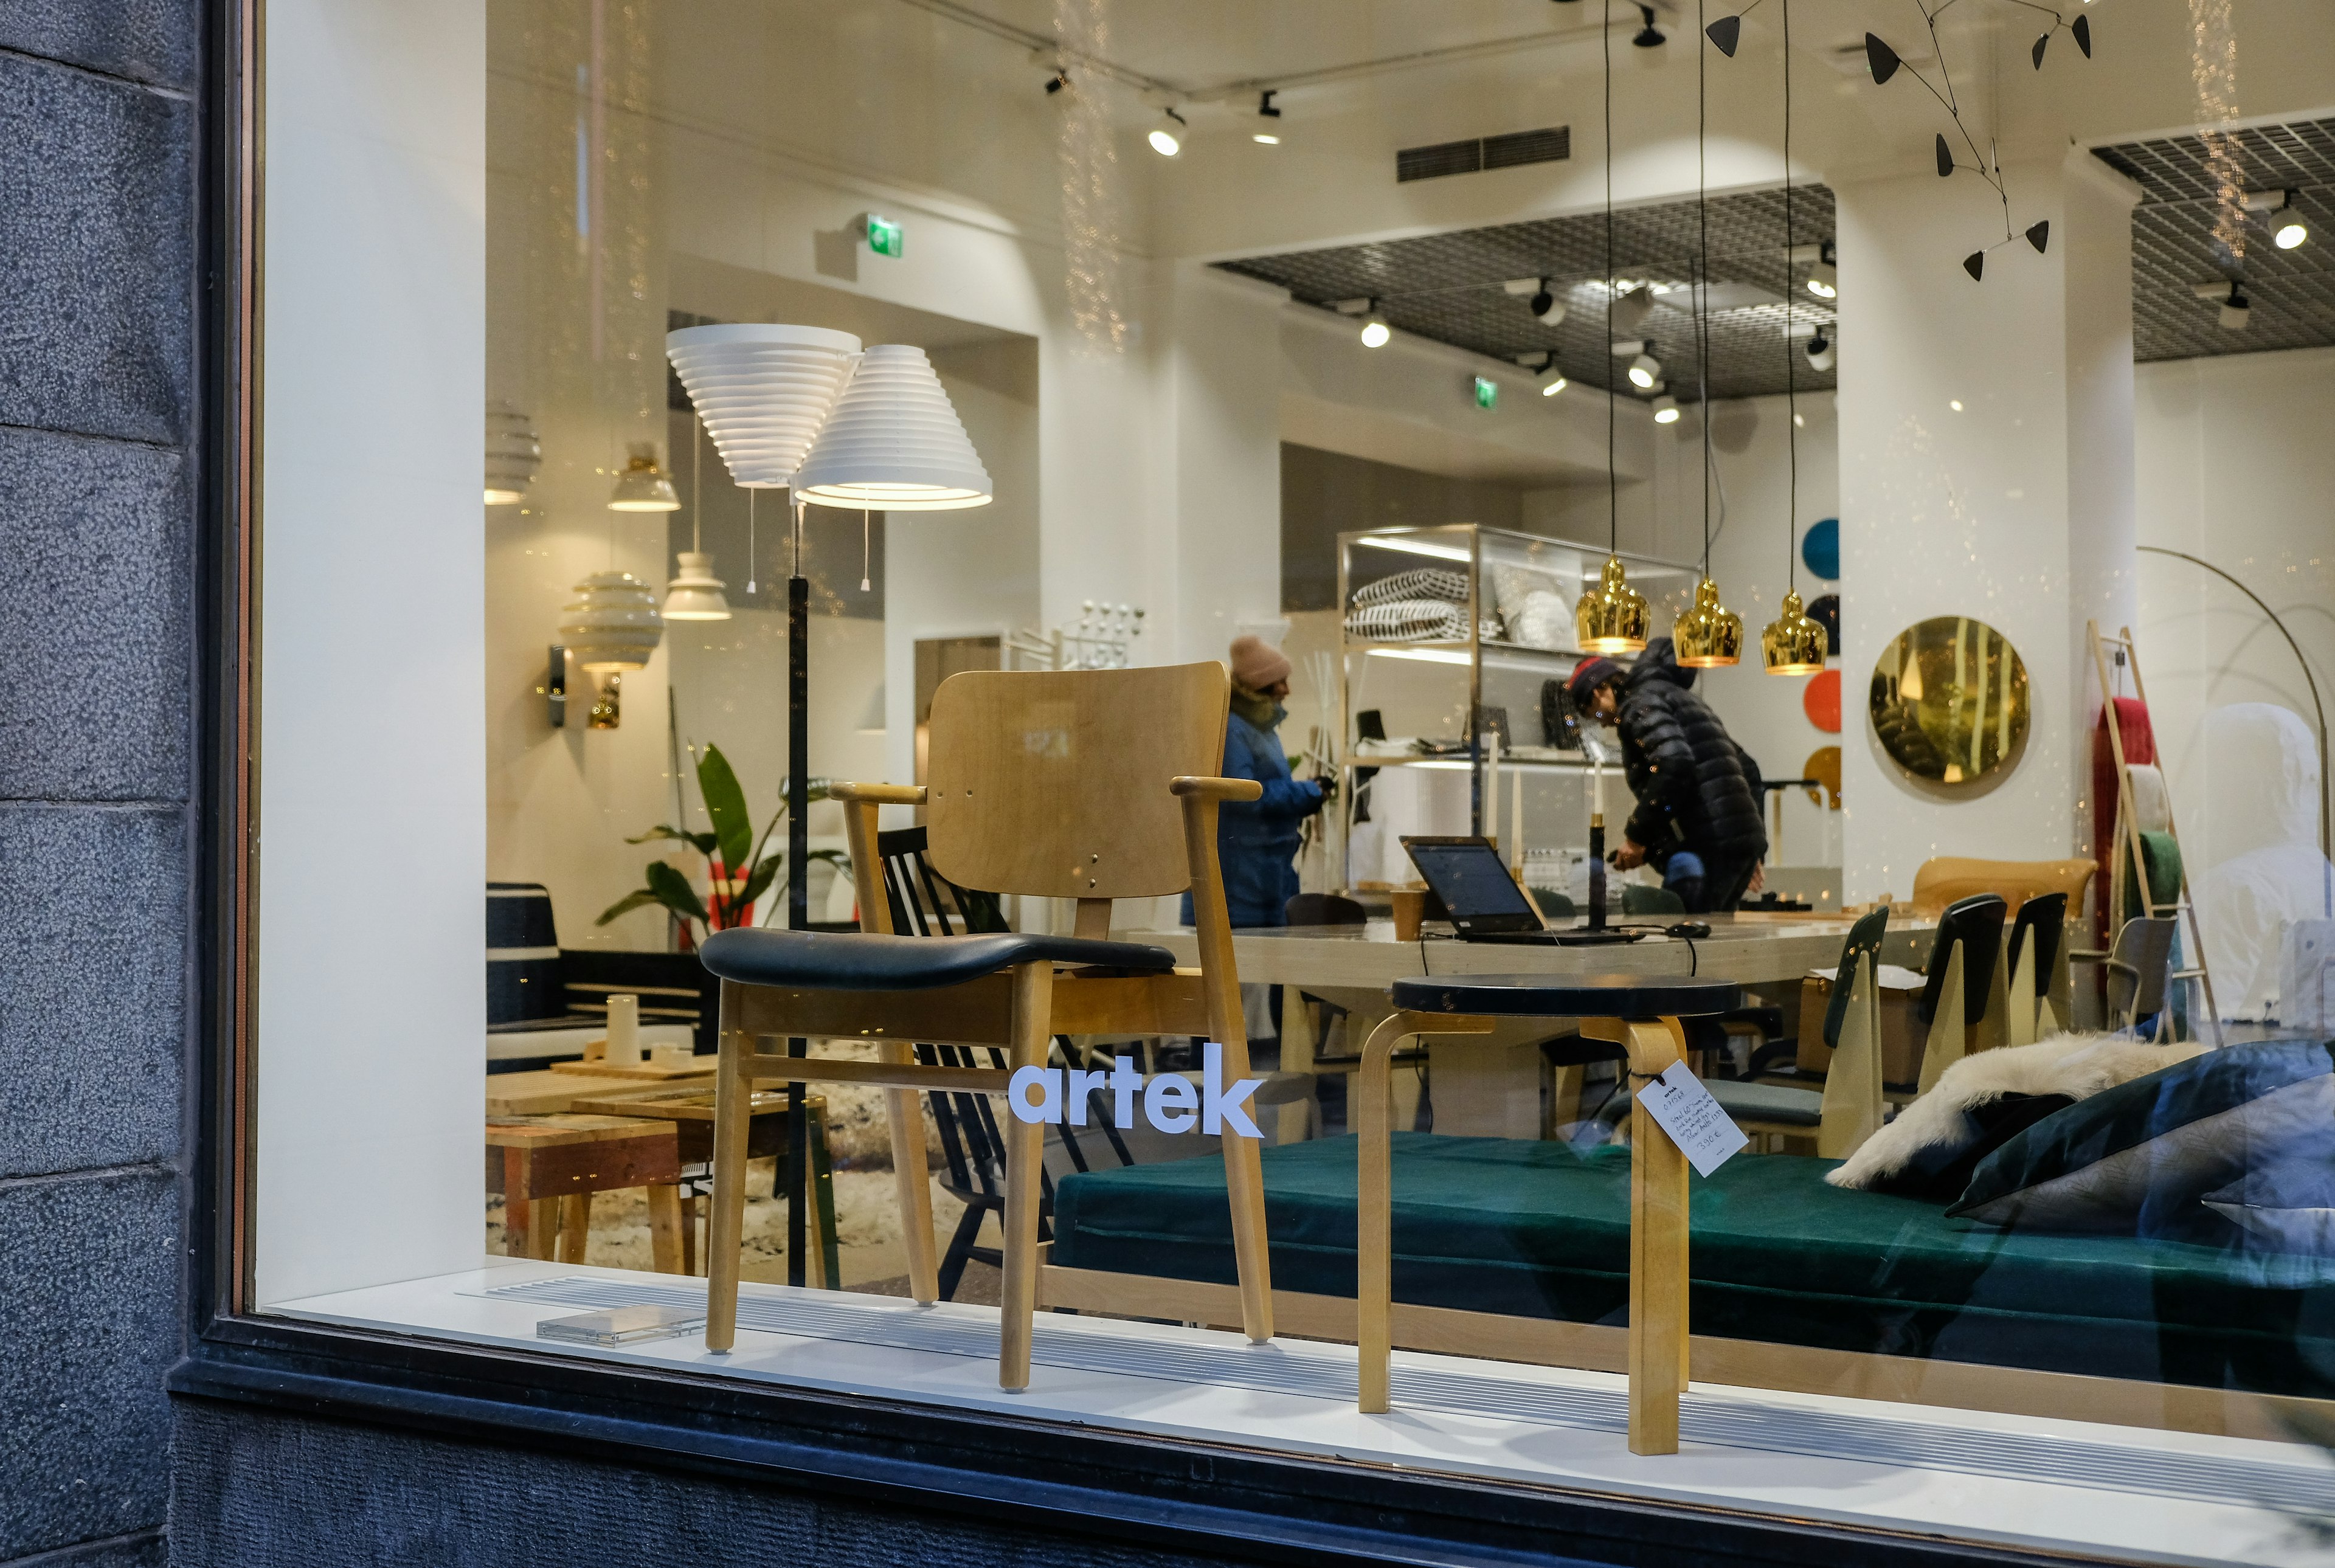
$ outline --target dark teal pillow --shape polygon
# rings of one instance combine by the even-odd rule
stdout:
[[[2335,1161],[2335,1043],[2282,1040],[2239,1045],[2199,1056],[2080,1100],[2018,1134],[1980,1163],[1950,1215],[2002,1227],[2200,1240],[2226,1239],[2227,1223],[2203,1205],[2204,1195],[2277,1164]]]

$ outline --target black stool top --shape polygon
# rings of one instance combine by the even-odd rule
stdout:
[[[1423,1012],[1486,1015],[1600,1017],[1645,1021],[1665,1016],[1703,1016],[1729,1011],[1743,1005],[1743,988],[1737,982],[1712,979],[1633,974],[1550,975],[1546,974],[1473,974],[1401,979],[1392,983],[1392,1000],[1399,1008]]]

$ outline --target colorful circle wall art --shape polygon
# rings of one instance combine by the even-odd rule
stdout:
[[[1817,576],[1827,581],[1837,581],[1839,577],[1839,558],[1838,519],[1827,518],[1814,524],[1803,537],[1801,547],[1802,560],[1808,569]]]
[[[1809,680],[1804,693],[1804,711],[1810,722],[1824,732],[1836,734],[1841,731],[1841,687],[1840,672],[1836,668],[1826,670]]]

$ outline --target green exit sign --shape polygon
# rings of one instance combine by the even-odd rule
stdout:
[[[875,254],[897,258],[903,256],[905,243],[904,226],[899,222],[871,214],[866,218],[866,236],[869,247]]]
[[[1487,378],[1477,375],[1474,379],[1474,402],[1479,409],[1491,410],[1497,406],[1498,392],[1497,383]]]

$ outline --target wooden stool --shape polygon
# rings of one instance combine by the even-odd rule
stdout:
[[[573,1107],[576,1111],[660,1119],[672,1123],[682,1167],[710,1166],[713,1158],[715,1090],[708,1084],[666,1088],[649,1094],[606,1099],[579,1099]],[[811,1165],[811,1234],[816,1241],[808,1260],[809,1282],[819,1288],[841,1288],[835,1200],[823,1096],[805,1096]],[[751,1100],[746,1155],[748,1158],[784,1158],[788,1147],[785,1094],[757,1090]],[[693,1275],[702,1272],[695,1235],[697,1196],[682,1191],[670,1217],[678,1273]],[[650,1205],[653,1244],[661,1259],[668,1244],[666,1216],[656,1201]]]
[[[1489,1034],[1495,1017],[1578,1018],[1582,1034],[1624,1046],[1633,1090],[1681,1060],[1687,1045],[1681,1018],[1721,1013],[1742,1006],[1742,988],[1733,982],[1641,975],[1472,975],[1399,980],[1390,990],[1398,1011],[1374,1030],[1365,1045],[1357,1081],[1358,1172],[1357,1301],[1360,1408],[1369,1414],[1390,1408],[1391,1257],[1390,1066],[1396,1047],[1410,1037]],[[1628,1328],[1629,1447],[1636,1454],[1676,1453],[1680,1398],[1688,1377],[1688,1168],[1685,1157],[1641,1103],[1632,1109],[1631,1261]]]
[[[673,1122],[625,1116],[561,1114],[487,1123],[486,1147],[501,1151],[500,1188],[506,1198],[506,1255],[577,1263],[584,1263],[592,1195],[599,1191],[646,1186],[658,1272],[683,1273],[678,1249],[680,1163]],[[536,1205],[557,1200],[556,1215],[537,1215]]]

